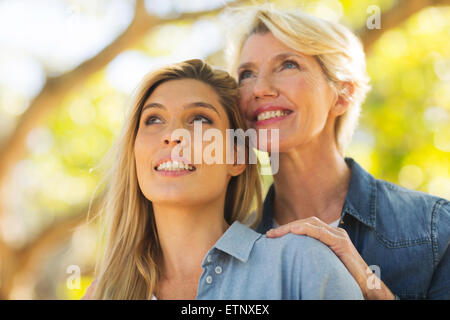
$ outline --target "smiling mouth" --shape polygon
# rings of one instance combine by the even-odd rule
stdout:
[[[253,120],[254,121],[261,121],[274,119],[283,117],[293,112],[289,110],[277,110],[275,111],[266,111],[258,114]]]
[[[187,171],[192,172],[196,170],[195,166],[182,163],[183,162],[175,161],[166,161],[153,168],[157,171],[162,172],[180,172]]]

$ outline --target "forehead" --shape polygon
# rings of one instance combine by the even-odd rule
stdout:
[[[295,57],[301,60],[304,66],[308,66],[315,70],[322,70],[319,64],[314,56],[303,53],[287,45],[278,39],[270,32],[258,33],[250,35],[245,42],[241,51],[240,59],[238,65],[238,70],[244,68],[260,67],[265,65],[270,66],[273,64],[285,59],[288,57]]]
[[[241,60],[250,57],[254,55],[259,55],[275,54],[279,52],[290,51],[296,52],[296,50],[287,46],[273,35],[270,31],[265,33],[259,33],[251,34],[246,40],[242,48],[241,55]]]
[[[258,60],[267,60],[274,59],[290,53],[294,54],[304,59],[309,60],[313,56],[306,55],[287,45],[278,39],[270,32],[263,33],[259,33],[251,34],[244,43],[241,52],[239,63],[251,63],[258,62]]]
[[[191,100],[208,102],[209,103],[219,104],[219,98],[217,94],[211,86],[201,81],[192,79],[177,79],[167,81],[157,86],[148,98],[146,102],[150,101],[163,103],[164,101],[168,102],[173,101],[181,101],[179,100],[187,101]]]

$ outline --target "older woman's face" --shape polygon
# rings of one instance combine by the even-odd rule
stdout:
[[[320,141],[319,136],[330,135],[325,133],[330,125],[334,126],[333,121],[329,121],[331,116],[330,109],[336,101],[336,95],[329,85],[320,66],[314,57],[303,54],[287,46],[269,32],[264,34],[253,34],[246,41],[243,47],[238,70],[240,97],[240,108],[246,120],[251,128],[260,129],[279,129],[279,150],[283,152],[295,147],[309,143],[315,140]],[[258,134],[259,141],[263,143],[264,135]],[[270,151],[270,139],[267,143]]]
[[[144,103],[134,147],[137,174],[139,185],[144,195],[155,204],[185,205],[200,204],[216,199],[220,201],[225,195],[230,175],[230,165],[222,164],[198,164],[194,163],[194,122],[202,122],[202,130],[213,129],[219,130],[223,136],[230,125],[226,112],[221,105],[217,94],[210,86],[200,81],[189,79],[180,80],[171,80],[158,86]],[[189,132],[191,139],[182,141],[183,148],[180,157],[173,158],[172,151],[178,143],[176,139],[172,141],[171,137],[174,130],[182,128]],[[203,154],[203,148],[209,146],[204,143],[197,146]],[[188,158],[184,151],[191,149],[191,158]]]

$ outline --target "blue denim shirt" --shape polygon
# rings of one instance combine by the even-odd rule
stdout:
[[[345,267],[328,247],[316,240],[308,237],[290,234],[272,240],[236,221],[227,230],[212,248],[208,252],[202,262],[203,273],[200,277],[196,299],[269,300],[312,299],[363,299],[360,288]]]
[[[349,188],[342,211],[340,227],[346,230],[359,253],[372,270],[379,270],[381,279],[396,296],[402,299],[450,299],[450,254],[449,250],[450,234],[450,202],[444,199],[419,192],[406,189],[388,182],[376,179],[362,168],[352,159],[346,157],[346,162],[352,172]],[[264,204],[262,221],[257,228],[257,232],[264,233],[272,227],[275,190],[272,184],[266,197]]]

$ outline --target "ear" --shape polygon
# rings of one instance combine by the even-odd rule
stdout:
[[[338,94],[338,96],[336,102],[332,108],[331,113],[336,116],[339,116],[343,114],[348,110],[354,91],[354,84],[351,82],[344,82],[342,88]]]
[[[245,171],[247,165],[246,163],[240,164],[242,163],[238,163],[238,156],[237,158],[238,151],[243,152],[245,152],[245,149],[241,149],[245,146],[234,145],[234,163],[232,164],[228,164],[228,171],[231,176],[237,176],[241,174]]]
[[[229,170],[228,170],[230,175],[233,176],[237,176],[241,174],[245,171],[247,165],[245,164],[231,164],[227,166],[229,166]]]

